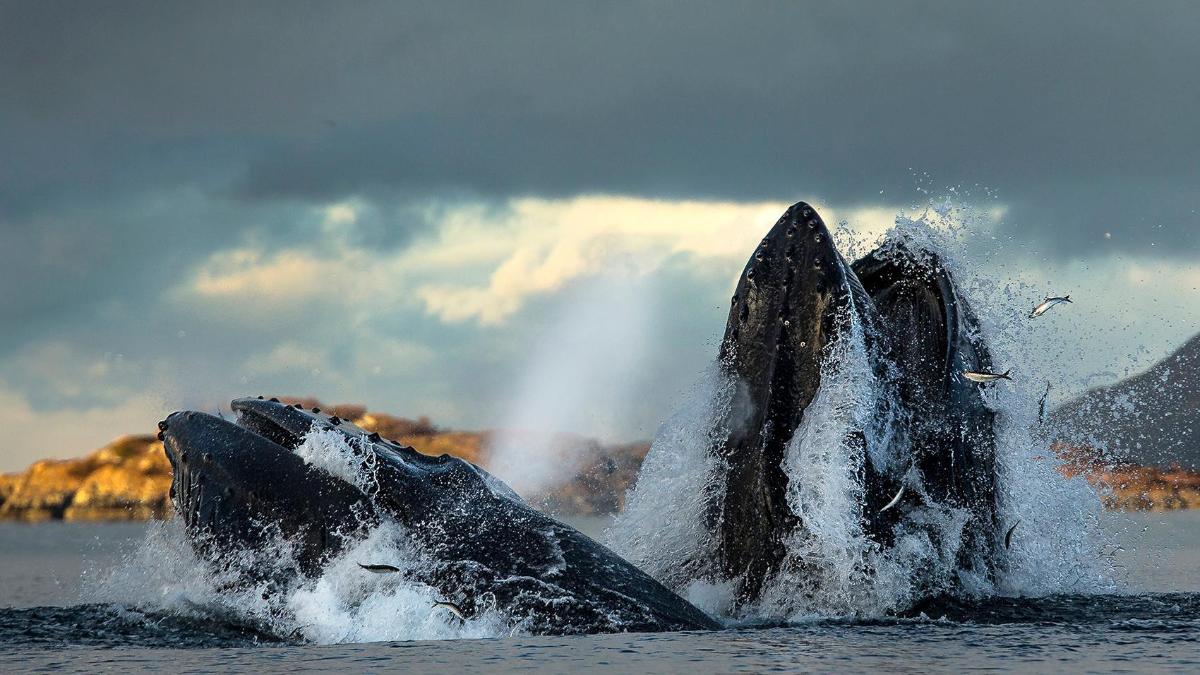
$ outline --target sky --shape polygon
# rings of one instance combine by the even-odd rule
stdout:
[[[715,355],[733,283],[759,238],[790,202],[813,202],[846,239],[878,237],[894,220],[953,203],[972,216],[963,250],[980,287],[1010,288],[1022,304],[1044,293],[1073,292],[1075,314],[1049,318],[1027,370],[1066,363],[1057,400],[1145,367],[1200,330],[1200,7],[1197,3],[699,2],[73,3],[0,0],[0,423],[0,471],[17,470],[37,458],[77,456],[123,433],[144,432],[175,408],[213,410],[238,395],[308,395],[464,428],[547,427],[616,440],[647,438]]]

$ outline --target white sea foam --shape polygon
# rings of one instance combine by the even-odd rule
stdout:
[[[336,429],[324,428],[314,424],[299,446],[295,449],[295,453],[306,463],[354,486],[368,493],[376,486],[375,467],[375,455],[369,448],[369,443],[363,439],[358,437],[347,439],[346,435]]]

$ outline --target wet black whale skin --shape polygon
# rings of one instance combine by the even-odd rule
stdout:
[[[524,631],[539,634],[672,631],[720,628],[717,622],[596,541],[530,507],[502,483],[474,465],[452,456],[429,457],[333,418],[271,401],[243,398],[233,402],[238,424],[198,412],[178,412],[167,418],[163,437],[174,471],[172,494],[176,508],[201,555],[220,565],[230,551],[252,550],[269,559],[277,549],[280,533],[293,544],[300,573],[313,574],[369,528],[385,520],[397,522],[422,562],[400,573],[436,589],[440,599],[456,604],[468,617],[494,608]],[[314,424],[341,433],[374,467],[368,472],[375,478],[364,490],[307,464],[292,450]],[[288,584],[287,571],[275,570],[274,583]],[[260,582],[255,568],[245,570],[246,582]],[[367,564],[401,564],[395,560],[363,560]],[[266,522],[276,534],[262,532]]]

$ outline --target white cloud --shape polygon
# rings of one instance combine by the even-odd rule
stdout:
[[[414,290],[429,312],[448,322],[475,320],[488,326],[502,323],[533,297],[553,293],[574,279],[602,274],[647,275],[658,271],[669,261],[684,257],[697,268],[716,265],[735,274],[762,236],[789,206],[782,202],[747,203],[655,200],[605,196],[590,196],[561,200],[525,199],[511,201],[509,208],[496,214],[482,211],[449,213],[438,237],[410,249],[405,256],[411,269],[436,261],[435,275],[450,278],[421,284]],[[816,204],[831,224],[845,219],[853,236],[875,240],[893,223],[897,208],[833,209]],[[462,260],[489,269],[485,279],[469,282],[443,272],[454,267],[455,252],[466,252]]]

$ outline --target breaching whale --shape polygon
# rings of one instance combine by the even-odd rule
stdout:
[[[736,617],[755,617],[760,610],[772,615],[791,602],[782,596],[814,593],[828,571],[810,552],[829,541],[829,522],[840,528],[832,547],[861,536],[863,557],[840,558],[855,579],[875,574],[868,550],[888,556],[903,536],[906,555],[919,548],[939,564],[908,569],[913,602],[954,594],[968,586],[973,593],[993,580],[997,552],[995,450],[992,414],[976,386],[960,373],[990,367],[990,357],[977,321],[936,255],[893,237],[851,266],[842,258],[817,210],[802,202],[791,206],[769,231],[747,262],[733,295],[718,360],[721,397],[703,454],[712,468],[702,490],[699,523],[685,518],[689,534],[674,545],[678,564],[664,565],[652,560],[654,551],[637,542],[630,553],[674,589],[690,593],[697,580],[723,591],[718,610]],[[652,541],[658,518],[636,513],[627,522],[633,542]],[[819,487],[827,477],[802,473],[812,465],[836,471],[835,488]],[[854,497],[835,514],[828,511],[845,493]],[[662,450],[669,455],[680,452],[669,443]],[[646,465],[654,465],[654,447]]]
[[[354,540],[386,518],[396,522],[409,537],[421,563],[398,573],[427,586],[469,616],[494,608],[526,632],[544,634],[711,629],[719,626],[715,621],[593,539],[531,508],[504,484],[472,464],[451,456],[430,457],[331,417],[268,400],[238,399],[231,404],[238,416],[236,423],[198,412],[177,412],[164,421],[163,442],[173,468],[172,501],[201,557],[221,565],[229,551],[252,551],[268,562],[284,543],[299,569],[289,571],[267,566],[273,576],[313,575]],[[356,468],[366,481],[349,482],[308,464],[294,451],[313,428],[338,431],[362,463]],[[256,566],[238,570],[248,582],[258,582]],[[290,578],[269,580],[284,585]]]
[[[840,441],[851,448],[861,502],[850,507],[863,532],[882,548],[891,545],[898,527],[926,503],[966,510],[972,519],[957,557],[959,566],[990,577],[997,548],[993,419],[976,386],[955,374],[991,366],[976,320],[937,257],[892,243],[850,265],[842,258],[816,209],[802,202],[790,207],[754,251],[737,284],[719,353],[719,366],[736,389],[719,434],[704,451],[717,462],[718,476],[703,496],[708,545],[677,565],[670,578],[655,579],[585,535],[531,508],[497,478],[460,458],[426,456],[330,416],[260,399],[234,400],[235,422],[197,412],[175,412],[161,425],[174,473],[171,498],[198,553],[219,565],[229,550],[257,551],[266,556],[285,539],[298,569],[270,571],[275,576],[311,577],[382,521],[398,523],[422,563],[396,566],[396,573],[428,586],[468,617],[493,608],[527,632],[547,634],[707,629],[721,625],[675,593],[689,578],[732,583],[735,610],[753,606],[773,576],[804,574],[806,561],[789,553],[789,541],[809,526],[789,499],[790,482],[810,479],[786,472],[785,455],[821,387],[837,367],[830,354],[852,352],[867,365],[863,377],[871,380],[860,428],[849,429]],[[353,450],[356,480],[339,478],[308,463],[296,451],[312,430],[336,431]],[[391,573],[393,560],[361,560],[366,570]],[[258,581],[254,567],[240,570],[248,582]]]

